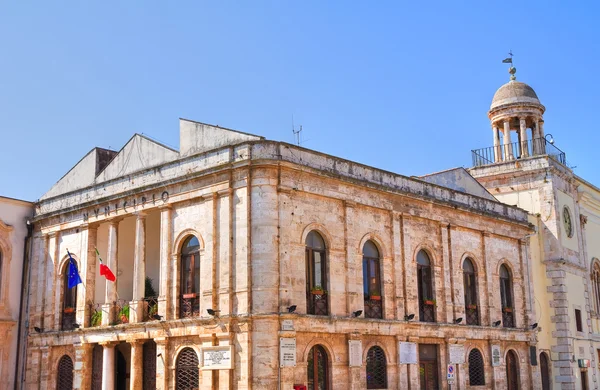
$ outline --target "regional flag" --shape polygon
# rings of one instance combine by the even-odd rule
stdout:
[[[510,58],[506,58],[501,62],[504,63],[508,63],[512,64],[513,63],[512,58],[513,57],[508,57]]]
[[[70,289],[74,287],[78,284],[82,283],[82,281],[79,275],[78,271],[77,266],[69,251],[68,252],[68,248],[67,251],[69,257],[68,278],[68,288]]]
[[[116,278],[115,276],[108,266],[104,264],[96,247],[95,250],[97,254],[97,256],[100,261],[100,275],[105,277],[106,279],[110,281],[115,282]]]

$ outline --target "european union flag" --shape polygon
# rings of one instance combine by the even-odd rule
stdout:
[[[82,283],[82,281],[79,275],[78,271],[77,266],[69,251],[67,250],[68,255],[69,257],[68,278],[68,288],[70,289],[76,286],[77,284]]]

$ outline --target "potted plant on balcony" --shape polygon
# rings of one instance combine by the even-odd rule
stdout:
[[[426,305],[430,306],[434,306],[436,305],[436,301],[435,299],[431,299],[428,298],[424,299],[423,303]]]
[[[63,313],[67,314],[71,314],[75,312],[75,308],[73,307],[68,306],[63,309]]]
[[[474,310],[478,309],[477,308],[477,305],[475,304],[469,304],[468,306],[467,304],[467,309]]]
[[[316,295],[323,295],[327,293],[328,292],[321,287],[323,286],[317,285],[311,288],[311,294]]]
[[[129,321],[129,305],[124,305],[119,312],[119,316],[121,324],[122,323],[128,323]]]
[[[381,297],[381,293],[378,291],[373,291],[369,296],[370,299],[373,300],[378,300],[378,301],[382,299]]]
[[[503,312],[508,313],[512,313],[513,309],[514,308],[510,307],[506,306],[508,307],[503,307]]]
[[[101,325],[102,319],[102,311],[100,310],[95,310],[92,315],[91,318],[91,326],[93,327]]]

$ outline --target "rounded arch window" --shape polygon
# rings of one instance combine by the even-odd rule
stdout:
[[[78,284],[70,288],[69,285],[70,260],[64,263],[63,272],[63,293],[62,306],[61,327],[62,330],[73,330],[76,319],[77,297]]]
[[[435,322],[435,306],[436,304],[434,294],[432,273],[430,257],[424,250],[420,250],[417,254],[417,278],[419,301],[419,313],[421,322]]]
[[[324,315],[328,315],[327,290],[327,277],[326,248],[325,243],[321,235],[315,231],[311,231],[307,236],[305,241],[306,247],[305,251],[306,269],[307,312],[309,314]]]
[[[199,316],[200,274],[200,246],[198,238],[194,236],[190,236],[185,240],[181,250],[180,286],[180,293],[181,297],[180,306],[180,316],[183,317]]]
[[[186,347],[178,355],[176,363],[176,390],[184,390],[199,389],[199,362],[197,354],[192,348]]]
[[[372,241],[367,241],[363,247],[363,289],[365,308],[365,317],[370,318],[382,318],[382,302],[381,304],[382,295],[380,256],[377,247]]]
[[[514,318],[513,311],[514,307],[512,287],[512,280],[510,272],[508,268],[505,264],[502,264],[500,268],[500,289],[502,312],[503,313],[502,317],[503,327],[514,327]]]
[[[367,389],[378,389],[387,388],[387,364],[385,354],[382,348],[378,346],[372,346],[368,352],[366,362],[366,369]]]
[[[592,259],[593,264],[591,277],[593,294],[594,298],[594,304],[593,306],[595,310],[596,315],[600,315],[600,264],[596,258]]]
[[[315,345],[310,349],[307,361],[308,390],[329,390],[329,369],[328,358],[325,349],[320,345]]]
[[[466,321],[468,325],[479,325],[479,312],[477,304],[477,285],[475,269],[472,259],[466,258],[463,263],[463,273],[464,295]]]
[[[73,371],[74,367],[72,359],[67,355],[63,355],[59,361],[57,369],[57,390],[73,390]]]
[[[478,349],[473,349],[469,354],[468,360],[469,368],[469,380],[470,386],[481,386],[485,385],[485,381],[484,362],[483,357],[481,353]]]

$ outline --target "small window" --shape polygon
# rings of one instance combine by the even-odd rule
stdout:
[[[469,354],[468,362],[469,366],[469,376],[470,386],[481,386],[485,385],[484,362],[481,352],[477,349],[473,349]]]
[[[573,236],[573,227],[571,215],[569,208],[566,206],[564,206],[563,211],[563,225],[567,234],[568,238],[572,238]]]
[[[575,316],[576,324],[576,328],[578,332],[583,332],[582,320],[581,315],[581,310],[577,309],[575,309]]]
[[[367,389],[382,389],[387,387],[387,366],[385,354],[382,348],[375,346],[368,350],[366,366]]]

